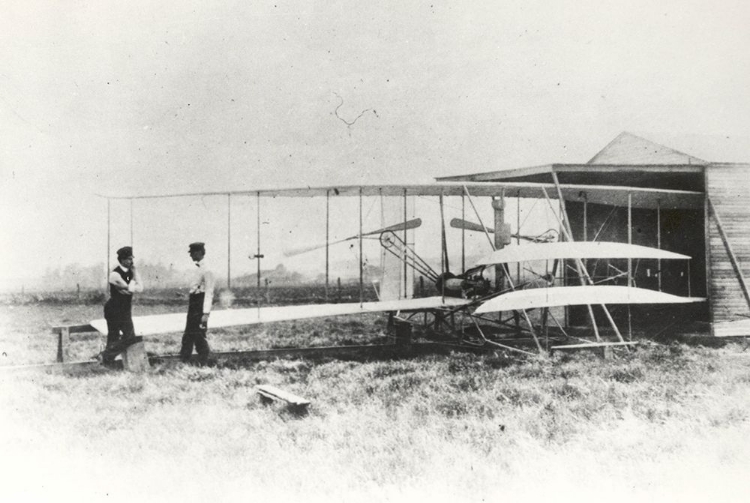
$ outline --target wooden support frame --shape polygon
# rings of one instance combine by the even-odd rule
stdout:
[[[479,213],[476,207],[473,202],[473,200],[466,185],[463,186],[464,193],[468,199],[471,206],[481,226],[484,231],[485,235],[494,252],[495,246],[493,241],[490,237],[486,227],[483,222]]]
[[[530,352],[526,351],[507,345],[503,344],[487,339],[476,320],[473,316],[470,316],[474,324],[484,343],[487,344],[511,351],[516,352],[530,356],[537,356]],[[532,333],[533,336],[533,330]]]
[[[551,174],[555,185],[558,191],[558,195],[561,207],[564,217],[564,224],[563,228],[569,240],[573,242],[572,230],[570,226],[564,199],[557,175],[553,170]],[[582,284],[588,283],[593,284],[592,280],[588,274],[588,271],[584,268],[581,260],[576,260],[576,264],[578,269],[580,279]],[[602,304],[601,306],[609,322],[615,331],[620,342],[625,342],[625,341],[607,307]],[[600,340],[600,338],[591,306],[588,306],[597,339]],[[550,204],[551,203],[545,188],[544,190],[545,196]],[[584,276],[580,276],[582,272]]]
[[[364,301],[364,284],[363,280],[364,276],[363,247],[363,197],[362,190],[360,187],[359,192],[359,232],[358,236],[359,252],[358,259],[359,257],[359,289],[360,305],[362,305]]]
[[[256,220],[257,230],[257,249],[256,253],[257,267],[257,284],[258,292],[260,292],[261,278],[261,258],[263,258],[261,254],[261,230],[260,207],[260,199],[261,197],[260,192],[257,192]]]
[[[560,212],[561,216],[554,212],[554,208],[545,188],[544,192],[545,197],[550,207],[558,220],[558,222],[565,238],[569,241],[573,242],[572,231],[569,222],[566,208],[563,199],[560,199]],[[581,286],[585,284],[584,274],[588,277],[587,271],[580,260],[576,260],[576,269]],[[593,310],[592,305],[587,305],[588,312],[597,341],[601,340]],[[554,180],[558,180],[556,174],[552,172]],[[590,277],[588,282],[591,282]]]
[[[632,219],[632,194],[628,192],[628,205],[627,209],[628,223],[628,244],[631,245],[633,236],[632,235],[633,228]],[[634,286],[633,266],[633,262],[632,258],[628,258],[627,265],[627,283],[629,288]],[[628,316],[628,339],[632,341],[632,321],[630,305],[627,306]],[[605,358],[606,356],[606,349],[605,351]]]
[[[446,233],[444,215],[444,206],[443,196],[442,192],[439,196],[440,217],[441,227],[441,269],[440,273],[441,275],[447,272],[448,265],[446,261],[447,256],[446,251],[447,247],[446,238]],[[441,291],[442,301],[445,302],[445,277],[441,283]]]
[[[462,274],[466,272],[466,265],[465,258],[466,260],[465,247],[465,229],[462,225],[461,232],[461,238]],[[465,196],[463,193],[461,196],[461,217],[465,222]]]
[[[408,190],[404,189],[403,200],[403,215],[404,221],[403,240],[405,245],[403,259],[403,283],[404,288],[403,297],[404,299],[408,298],[409,294],[408,281],[408,268],[406,258],[406,247],[408,247],[408,231],[406,227],[406,223],[408,219],[407,196],[407,191]]]
[[[657,248],[661,249],[662,245],[661,240],[661,207],[660,200],[657,200],[657,206],[656,210],[657,216]],[[662,263],[661,259],[657,259],[657,273],[658,291],[662,292]]]
[[[478,212],[466,185],[464,185],[463,188],[472,208],[474,211],[483,229],[493,251],[496,250],[495,244],[489,235]],[[538,339],[531,321],[526,310],[522,310],[523,315],[528,326],[529,330],[540,353],[544,351]],[[504,266],[502,269],[506,276],[511,290],[515,291],[515,285],[509,272]]]
[[[588,200],[587,195],[585,192],[583,195],[583,241],[588,242]],[[588,270],[588,259],[583,259],[583,265],[586,270]]]
[[[628,227],[628,245],[632,244],[632,194],[628,193],[628,205],[627,209]],[[628,287],[634,286],[633,285],[632,262],[632,258],[627,258],[627,281]]]
[[[326,302],[328,302],[329,296],[329,269],[330,259],[329,255],[330,239],[330,190],[326,190],[325,234],[325,296]]]

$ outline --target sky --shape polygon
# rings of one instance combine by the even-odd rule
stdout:
[[[135,195],[349,184],[419,183],[443,176],[559,162],[586,162],[623,130],[673,138],[681,147],[700,137],[719,149],[717,161],[750,161],[750,29],[750,4],[743,1],[529,1],[447,2],[406,0],[371,2],[339,1],[85,1],[58,2],[9,0],[0,17],[0,244],[0,282],[11,283],[41,275],[49,267],[103,262],[107,253],[107,202],[96,195]],[[217,249],[226,237],[226,198],[198,198],[171,204],[135,203],[133,243],[150,262],[187,263],[186,244],[203,239]],[[321,226],[322,202],[268,205],[263,226],[272,215],[278,221],[265,242],[282,245],[282,228],[308,217]],[[232,202],[233,257],[245,254],[256,246],[254,202],[238,199]],[[131,240],[129,202],[112,204],[112,251]],[[349,221],[353,209],[345,205],[334,211]],[[314,238],[298,229],[291,241],[310,241]],[[353,229],[349,223],[336,229],[342,238]]]

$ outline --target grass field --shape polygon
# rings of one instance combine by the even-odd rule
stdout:
[[[75,375],[0,372],[2,411],[2,492],[4,501],[43,501],[71,498],[87,501],[420,501],[747,501],[750,496],[746,481],[750,459],[750,355],[737,343],[719,349],[650,343],[610,361],[586,353],[543,360],[495,354],[432,355],[384,361],[296,360],[261,362],[238,367],[198,368],[169,363],[142,375],[99,369]],[[100,305],[31,304],[0,307],[0,347],[5,365],[53,360],[56,347],[45,326],[66,320],[76,323],[100,317]],[[209,342],[218,350],[372,341],[382,337],[382,319],[341,318],[281,324],[249,330],[214,331]],[[308,415],[296,415],[278,405],[262,405],[253,389],[260,383],[273,384],[313,400]],[[147,341],[149,352],[176,352],[176,335]],[[97,350],[98,337],[77,342],[80,356]],[[181,306],[150,305],[140,312],[168,312]]]

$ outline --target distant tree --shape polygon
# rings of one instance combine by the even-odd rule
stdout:
[[[104,287],[106,283],[106,278],[105,267],[102,263],[86,266],[77,263],[73,263],[60,268],[48,268],[45,272],[41,279],[41,288],[45,290],[58,290],[71,291],[76,289],[80,286],[81,289],[100,289]]]

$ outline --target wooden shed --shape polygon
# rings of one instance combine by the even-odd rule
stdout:
[[[750,274],[750,163],[732,163],[707,161],[628,133],[621,133],[585,164],[557,164],[438,178],[439,181],[533,182],[550,183],[556,177],[560,184],[581,185],[582,189],[578,196],[565,201],[575,240],[615,241],[657,247],[692,256],[688,264],[671,261],[664,263],[642,261],[632,273],[636,285],[676,294],[707,297],[707,301],[702,308],[686,307],[627,309],[628,322],[654,323],[666,319],[695,321],[709,324],[712,336],[750,336],[750,301],[746,281]],[[600,197],[595,204],[587,200],[586,187],[591,185],[659,189],[700,192],[703,196],[681,204],[670,203],[653,207],[641,207],[637,204],[602,204]],[[580,309],[570,309],[569,324],[576,324],[583,315]],[[607,272],[597,270],[599,263],[588,263],[589,273],[596,276]],[[622,320],[626,315],[621,308],[612,312]],[[628,265],[613,263],[605,267],[622,268]]]

